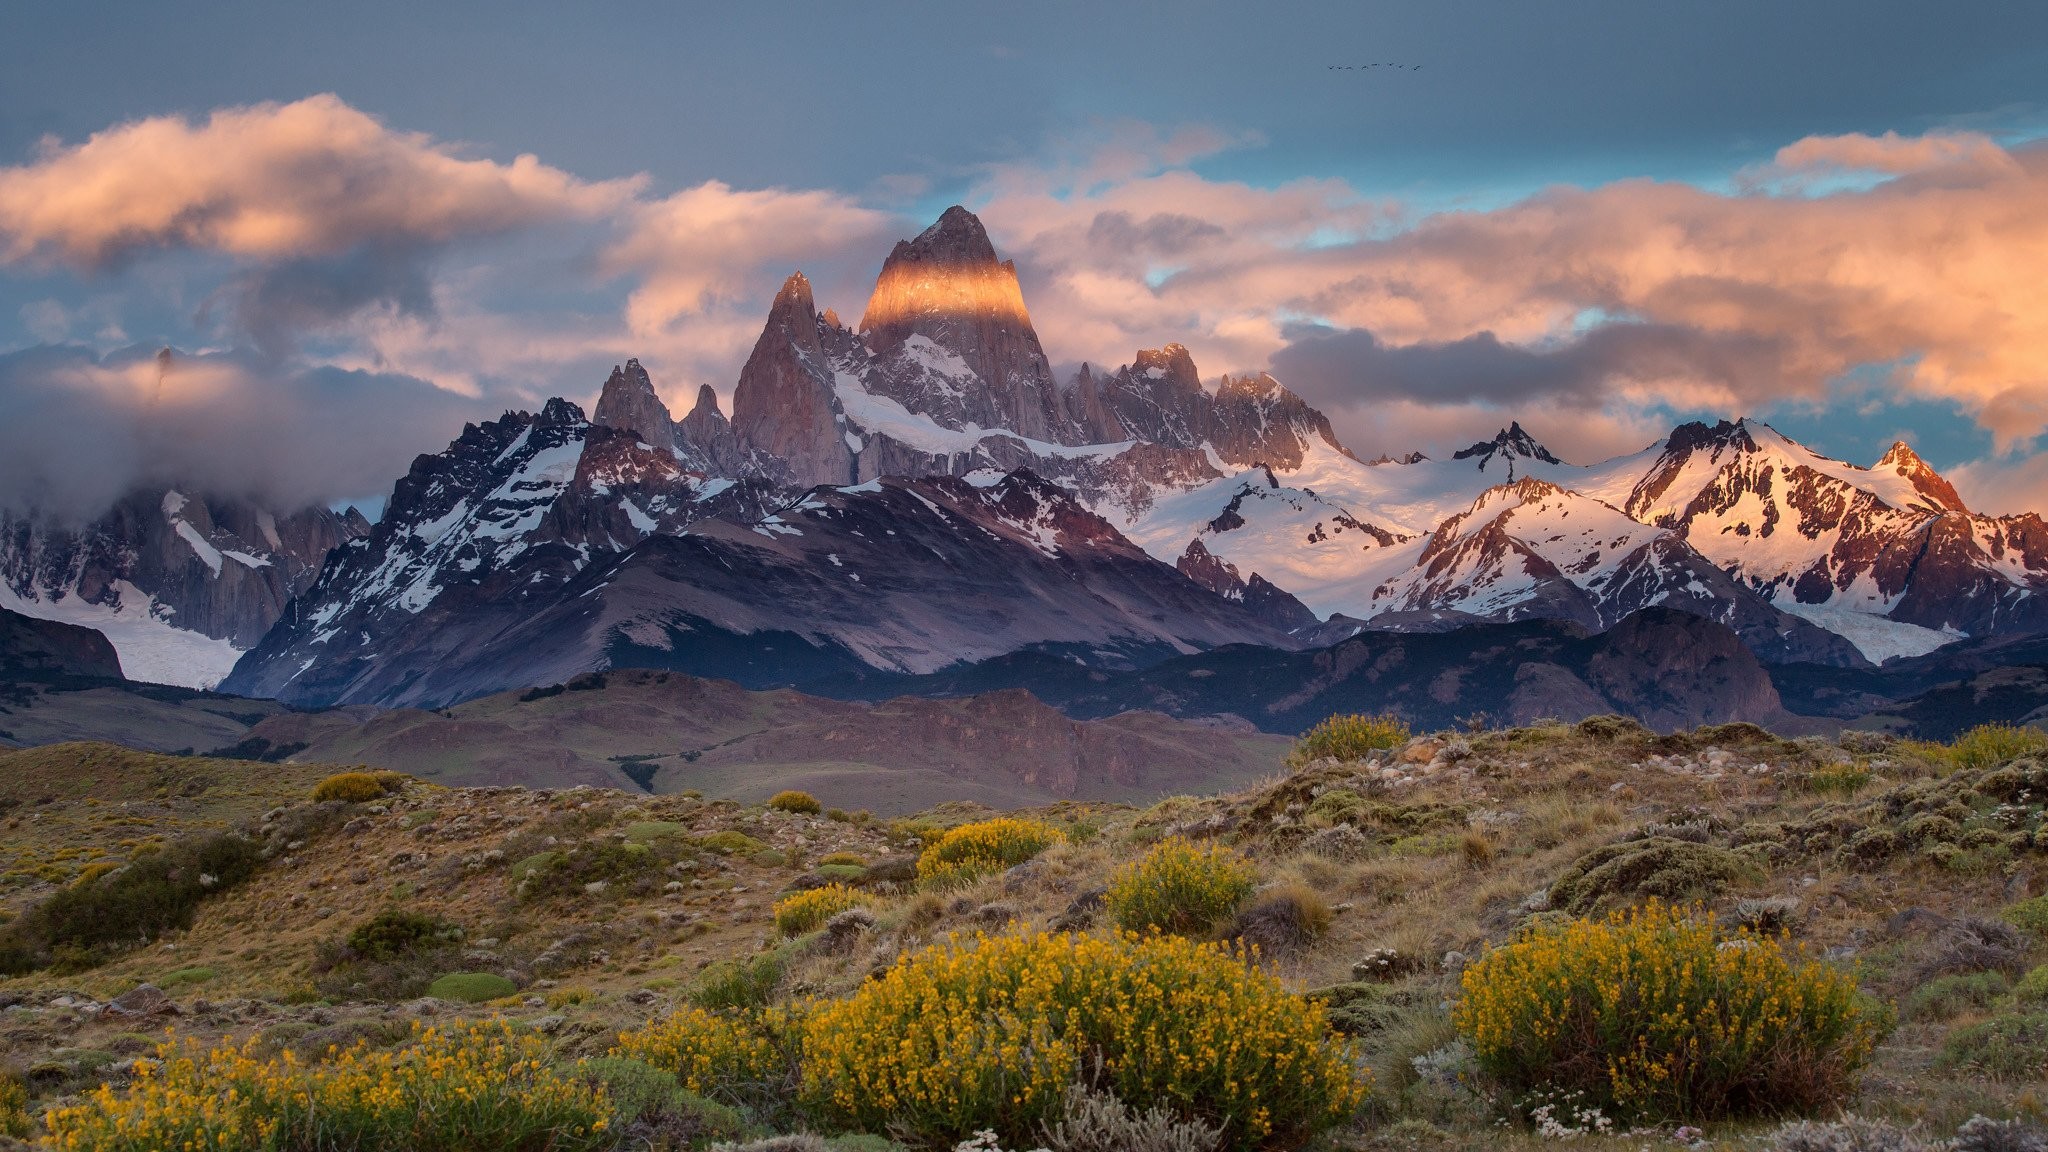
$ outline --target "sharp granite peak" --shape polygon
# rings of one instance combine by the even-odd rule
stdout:
[[[1361,462],[1314,407],[1265,372],[1204,379],[1189,348],[1173,343],[1056,382],[1026,306],[1022,282],[973,213],[957,206],[888,254],[857,327],[848,327],[797,271],[780,286],[724,410],[708,382],[680,420],[637,359],[614,368],[589,415],[564,399],[475,426],[399,479],[376,526],[320,512],[259,548],[260,521],[211,502],[174,516],[164,492],[138,494],[96,551],[9,520],[3,560],[9,605],[50,617],[62,601],[102,606],[124,572],[159,627],[194,629],[241,656],[225,688],[304,703],[441,703],[621,665],[656,665],[776,687],[823,676],[925,675],[1006,653],[1032,652],[1110,671],[1232,643],[1317,648],[1366,631],[1425,632],[1534,619],[1598,631],[1651,608],[1698,616],[1765,661],[1860,667],[1978,636],[2047,631],[2048,528],[2038,516],[1982,517],[1904,443],[1867,469],[1827,458],[1754,420],[1684,424],[1641,452],[1585,467],[1560,459],[1517,422],[1442,461],[1415,453]],[[254,606],[224,624],[207,597],[249,598]],[[124,668],[137,664],[112,630]]]

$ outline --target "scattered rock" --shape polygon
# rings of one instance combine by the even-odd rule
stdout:
[[[178,1010],[168,995],[154,985],[143,984],[116,997],[102,1010],[104,1015],[117,1017],[138,1018],[177,1014]]]

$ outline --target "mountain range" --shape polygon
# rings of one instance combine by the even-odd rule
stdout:
[[[1449,457],[1357,458],[1316,409],[1266,373],[1205,380],[1178,344],[1057,379],[1032,325],[1018,278],[972,213],[957,207],[890,253],[857,327],[818,307],[801,272],[784,282],[724,409],[708,384],[678,420],[637,360],[614,368],[590,413],[565,399],[468,427],[444,450],[417,458],[373,526],[351,511],[264,509],[169,488],[138,492],[83,529],[18,512],[0,523],[0,606],[103,630],[128,674],[293,704],[430,708],[633,665],[728,679],[750,688],[877,681],[928,685],[1015,658],[1123,680],[1207,652],[1270,652],[1241,666],[1299,679],[1298,657],[1487,625],[1548,623],[1558,644],[1584,644],[1647,612],[1680,613],[1712,626],[1685,642],[1722,653],[1722,632],[1762,668],[1808,668],[1825,681],[1959,643],[2048,632],[2048,529],[2036,515],[1981,516],[1903,442],[1867,468],[1832,460],[1755,421],[1684,424],[1640,452],[1585,467],[1560,460],[1516,425]],[[1432,707],[1509,715],[1544,693],[1517,678]],[[1576,656],[1560,648],[1550,662],[1612,706]],[[1714,707],[1674,705],[1660,715],[1707,715]]]

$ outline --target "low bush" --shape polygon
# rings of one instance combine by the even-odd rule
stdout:
[[[784,790],[771,797],[766,804],[769,808],[789,813],[815,815],[823,812],[823,806],[812,794],[799,790]]]
[[[868,896],[835,882],[822,887],[791,894],[777,901],[773,909],[774,924],[782,936],[793,937],[815,930],[837,913],[867,902]]]
[[[1307,731],[1297,741],[1287,760],[1294,767],[1325,758],[1346,761],[1362,760],[1377,752],[1389,751],[1405,744],[1413,737],[1407,722],[1391,714],[1369,715],[1332,715]]]
[[[2048,1078],[2048,1012],[2001,1014],[1980,1023],[1951,1030],[1935,1063],[1943,1071],[1999,1082],[2020,1083]]]
[[[1958,769],[1988,768],[2018,757],[2048,750],[2048,732],[2029,726],[2018,726],[2000,723],[1988,723],[1971,728],[1948,742],[1947,758]]]
[[[29,1095],[27,1087],[21,1080],[10,1074],[0,1073],[0,1136],[19,1140],[26,1139],[32,1131],[33,1123],[28,1113]]]
[[[441,948],[461,941],[465,933],[457,924],[440,917],[396,907],[384,909],[352,930],[346,939],[347,946],[357,959],[368,961],[387,961],[425,949]]]
[[[1292,1147],[1354,1113],[1368,1087],[1345,1041],[1331,1030],[1321,1004],[1299,997],[1231,950],[1172,937],[1037,935],[955,940],[910,956],[845,1000],[818,1007],[803,1026],[803,1100],[828,1120],[854,1128],[901,1131],[924,1143],[950,1143],[986,1129],[1025,1148],[1063,1108],[1071,1085],[1080,1080],[1140,1111],[1159,1108],[1218,1127],[1226,1148]]]
[[[1730,884],[1753,875],[1754,868],[1737,853],[1720,847],[1660,835],[1603,846],[1586,853],[1570,865],[1550,889],[1552,906],[1577,916],[1604,911],[1613,903],[1646,898],[1670,902],[1686,902],[1712,897]]]
[[[253,876],[263,863],[259,844],[235,834],[217,834],[140,855],[123,868],[94,875],[61,889],[0,930],[0,974],[20,974],[55,963],[73,969],[90,967],[123,950],[147,942],[166,931],[189,927],[200,903],[212,896],[231,889]]]
[[[2012,989],[2016,1001],[2023,1005],[2039,1005],[2048,1004],[2048,964],[2032,968]]]
[[[492,973],[458,972],[444,975],[434,980],[426,989],[426,995],[438,999],[466,1003],[478,1003],[510,996],[518,991],[517,985],[508,978]]]
[[[1915,1021],[1947,1021],[1969,1012],[1987,1011],[2011,990],[2011,984],[2003,974],[1994,971],[1939,977],[1916,988],[1901,1009],[1903,1018]]]
[[[620,1035],[611,1055],[636,1060],[668,1073],[686,1091],[724,1103],[771,1112],[792,1096],[796,1081],[796,1042],[800,1019],[784,1009],[714,1012],[692,1006]]]
[[[2012,904],[2003,909],[2000,914],[2003,919],[2031,935],[2037,940],[2048,941],[2048,896],[2038,896]]]
[[[1221,1143],[1221,1133],[1197,1119],[1180,1119],[1169,1109],[1157,1105],[1142,1112],[1130,1108],[1112,1094],[1076,1086],[1067,1093],[1058,1122],[1045,1126],[1044,1135],[1049,1152],[1213,1152]]]
[[[349,803],[363,803],[380,799],[402,787],[403,776],[395,773],[375,773],[368,771],[349,771],[328,776],[316,784],[312,792],[312,799],[317,802],[339,801]]]
[[[1152,847],[1144,856],[1120,866],[1112,874],[1104,901],[1117,926],[1132,932],[1156,931],[1184,935],[1205,935],[1228,920],[1258,885],[1257,871],[1250,861],[1230,848],[1214,843],[1199,846],[1181,837],[1172,837]]]
[[[1545,1090],[1583,1093],[1584,1103],[1620,1117],[1679,1120],[1817,1110],[1847,1098],[1853,1079],[1889,1026],[1884,1012],[1859,996],[1853,975],[1785,951],[1777,941],[1744,933],[1726,935],[1711,921],[1656,902],[1609,918],[1538,926],[1466,967],[1452,1021],[1473,1047],[1480,1068],[1515,1094]]]
[[[685,1149],[702,1147],[707,1141],[732,1140],[741,1137],[747,1129],[744,1119],[731,1108],[679,1087],[674,1074],[636,1060],[613,1056],[583,1061],[578,1067],[583,1078],[602,1086],[610,1097],[618,1118],[622,1149]]]
[[[104,1085],[75,1106],[53,1110],[46,1118],[55,1148],[101,1152],[156,1152],[168,1148],[301,1152],[345,1147],[361,1152],[591,1152],[612,1146],[612,1106],[603,1088],[553,1069],[541,1038],[515,1032],[503,1023],[420,1030],[412,1043],[391,1051],[349,1050],[330,1062],[303,1066],[287,1055],[271,1061],[257,1058],[253,1041],[240,1047],[163,1046],[158,1064],[139,1063],[133,1083],[120,1089]]]
[[[690,998],[699,1007],[715,1010],[737,1010],[765,1007],[782,981],[787,964],[779,952],[766,952],[753,957],[721,961],[705,967]]]
[[[1238,911],[1230,931],[1231,938],[1263,956],[1288,956],[1304,950],[1328,932],[1333,916],[1328,903],[1314,890],[1303,884],[1291,882],[1258,894]]]
[[[767,849],[767,845],[752,837],[728,828],[703,837],[699,843],[702,848],[723,855],[751,856]]]
[[[1065,839],[1062,831],[1040,821],[1005,817],[961,825],[945,832],[919,855],[916,872],[921,883],[940,885],[966,883],[1020,864]]]
[[[645,844],[630,841],[606,840],[580,843],[521,860],[512,870],[515,894],[523,900],[540,900],[563,896],[586,897],[593,893],[592,885],[604,885],[594,891],[601,892],[618,884],[630,895],[648,895],[658,886],[658,877],[665,858]]]

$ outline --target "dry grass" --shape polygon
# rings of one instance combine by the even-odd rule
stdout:
[[[1354,965],[1381,948],[1414,965],[1354,1014],[1372,1028],[1357,1039],[1379,1075],[1378,1097],[1339,1147],[1534,1147],[1542,1141],[1458,1081],[1443,1003],[1455,996],[1455,969],[1544,912],[1550,887],[1586,854],[1646,832],[1746,853],[1756,870],[1709,896],[1710,907],[1732,921],[1744,901],[1776,900],[1792,945],[1857,966],[1865,991],[1882,1000],[1905,1002],[1955,942],[1941,943],[1948,920],[1986,918],[2048,886],[2048,854],[1965,840],[1992,821],[1990,800],[1958,826],[1952,853],[1911,843],[1880,859],[1851,859],[1842,843],[1803,847],[1783,829],[1900,829],[1913,814],[1881,815],[1887,801],[1983,773],[1907,747],[1841,748],[1729,733],[1672,736],[1554,726],[1425,740],[1460,751],[1423,776],[1427,755],[1390,781],[1353,764],[1322,764],[1225,796],[1175,798],[1148,808],[1070,804],[1019,812],[1067,834],[1023,867],[994,872],[940,892],[916,894],[911,860],[946,829],[995,815],[980,806],[949,805],[911,821],[859,822],[717,801],[603,791],[452,790],[418,783],[321,824],[305,795],[332,767],[157,758],[94,746],[0,755],[0,863],[20,873],[0,899],[18,911],[98,860],[122,861],[138,846],[260,821],[275,806],[302,827],[246,885],[204,903],[190,929],[80,975],[0,980],[0,993],[47,997],[59,988],[101,998],[185,969],[213,975],[175,993],[183,1004],[260,999],[262,1013],[187,1013],[179,1029],[205,1040],[289,1025],[311,1034],[386,1017],[391,1005],[311,1005],[319,951],[394,901],[464,927],[459,970],[508,970],[538,1004],[524,1018],[562,1017],[555,1044],[562,1053],[600,1054],[612,1034],[691,996],[714,960],[774,955],[776,998],[844,996],[903,955],[958,933],[1111,924],[1098,895],[1113,871],[1170,835],[1217,839],[1247,856],[1269,892],[1296,884],[1330,910],[1324,932],[1269,964],[1300,990],[1351,985]],[[1908,1018],[1875,1055],[1851,1109],[1950,1131],[1971,1114],[2038,1114],[2039,1089],[1936,1068],[1949,1037],[2010,1010],[2007,992]],[[755,842],[742,853],[690,848],[644,892],[616,886],[525,904],[513,898],[512,866],[567,844],[626,843],[672,825],[687,845]],[[873,922],[807,941],[779,942],[770,909],[810,873],[810,862],[855,872]],[[0,1023],[0,1045],[27,1054],[114,1050],[125,1033],[160,1033],[162,1021],[118,1022],[49,1011]],[[2028,933],[2003,965],[2006,982],[2048,958],[2042,937]],[[1816,773],[1866,774],[1853,799],[1810,785]],[[1351,853],[1320,854],[1315,839],[1341,827],[1355,831]],[[39,1097],[90,1082],[86,1071],[36,1084]],[[1581,1147],[1639,1147],[1646,1141],[1586,1136]],[[1710,1136],[1740,1141],[1749,1129],[1717,1127]]]

